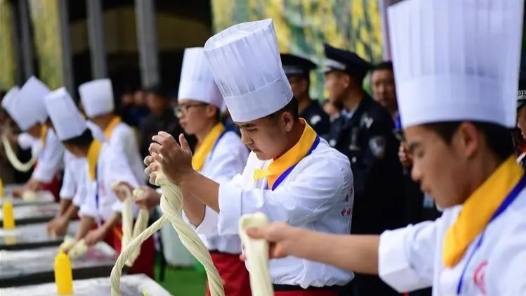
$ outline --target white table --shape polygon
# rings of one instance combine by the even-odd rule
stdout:
[[[2,206],[5,200],[10,200],[14,207],[30,205],[42,205],[55,203],[55,199],[53,195],[48,191],[37,191],[37,199],[33,201],[26,201],[20,198],[13,198],[10,193],[6,193],[4,190],[4,197],[0,199],[0,206]]]
[[[121,279],[121,291],[123,296],[141,296],[145,293],[149,296],[171,296],[171,294],[150,278],[142,274],[140,275],[124,275]],[[109,277],[104,278],[100,278],[74,281],[74,292],[73,296],[103,296],[110,295],[110,286]],[[53,283],[48,283],[46,284],[36,285],[32,286],[8,288],[0,289],[0,295],[13,296],[23,296],[27,295],[36,296],[56,296],[56,285]]]
[[[9,251],[5,250],[0,250],[0,287],[6,287],[30,285],[45,283],[54,281],[54,261],[58,251],[58,246],[26,250]],[[83,256],[72,260],[73,275],[75,279],[83,279],[109,276],[117,257],[116,253],[110,246],[103,242],[99,242],[88,249],[87,253]]]
[[[63,242],[64,238],[63,236],[50,236],[47,232],[47,223],[40,223],[38,224],[34,224],[19,226],[12,230],[5,230],[0,228],[0,250],[16,250],[27,249],[50,246],[58,246]],[[74,237],[79,227],[79,221],[71,221],[68,227],[67,234]]]

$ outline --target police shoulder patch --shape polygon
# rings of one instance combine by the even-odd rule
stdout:
[[[386,138],[382,136],[374,136],[376,137],[372,137],[369,141],[369,147],[373,155],[377,158],[383,158],[385,154],[387,143]]]

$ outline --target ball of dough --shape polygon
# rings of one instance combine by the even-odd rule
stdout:
[[[35,191],[29,190],[25,190],[22,195],[22,199],[25,201],[33,201],[37,200],[37,193]]]

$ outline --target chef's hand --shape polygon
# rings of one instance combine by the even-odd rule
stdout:
[[[139,195],[134,195],[134,200],[137,205],[142,209],[146,209],[146,210],[150,211],[160,204],[160,202],[161,194],[152,188],[147,186],[142,186],[138,189],[142,191]]]
[[[179,185],[187,176],[191,175],[194,171],[192,167],[192,153],[188,143],[182,133],[179,137],[179,145],[170,134],[162,131],[152,138],[154,142],[150,144],[149,151],[154,160],[160,164],[160,167],[165,176],[172,182]]]
[[[35,179],[31,178],[24,186],[25,189],[28,190],[35,191],[39,190],[41,186],[41,182]]]
[[[260,228],[247,229],[247,234],[252,238],[258,239],[262,239],[266,240],[269,244],[269,259],[282,258],[288,256],[290,248],[294,246],[296,239],[294,234],[295,228],[288,225],[288,224],[281,222],[274,222]],[[242,260],[246,260],[246,256],[244,254],[240,256]]]
[[[105,227],[98,227],[97,229],[91,230],[88,232],[84,239],[87,246],[91,246],[103,240],[106,235],[106,232]]]
[[[401,143],[399,149],[399,153],[398,153],[401,164],[405,167],[409,167],[412,166],[412,158],[405,147],[404,143]]]
[[[65,235],[68,228],[69,220],[64,216],[58,216],[60,217],[55,217],[48,225],[48,233],[51,234],[61,236]]]
[[[120,182],[118,188],[114,190],[115,193],[120,201],[123,202],[127,197],[127,189],[129,191],[131,195],[134,189],[129,183],[125,182]],[[128,189],[120,188],[123,186]]]

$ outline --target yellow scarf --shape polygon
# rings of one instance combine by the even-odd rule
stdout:
[[[102,143],[98,140],[94,139],[89,148],[88,151],[87,157],[89,174],[91,180],[94,181],[96,180],[96,168],[100,152],[102,147]]]
[[[267,177],[268,188],[272,188],[274,184],[281,174],[294,165],[301,161],[308,153],[316,139],[317,135],[310,125],[305,122],[305,120],[301,119],[301,123],[306,126],[299,141],[293,147],[280,157],[272,161],[266,169],[256,169],[254,172],[254,180],[258,180]]]
[[[40,140],[42,141],[43,145],[44,147],[45,145],[47,136],[48,126],[46,124],[42,124],[41,127]]]
[[[212,150],[217,140],[224,131],[225,129],[224,125],[218,122],[212,129],[203,140],[196,149],[195,153],[192,157],[192,165],[195,170],[201,171],[208,156]]]
[[[445,266],[450,268],[455,266],[463,257],[467,249],[476,238],[486,227],[495,212],[523,175],[523,169],[518,165],[512,156],[503,163],[498,168],[466,201],[456,221],[447,231],[443,247],[443,262]]]
[[[110,122],[104,131],[105,139],[109,141],[114,130],[118,124],[122,121],[120,117],[119,116],[115,116]]]

